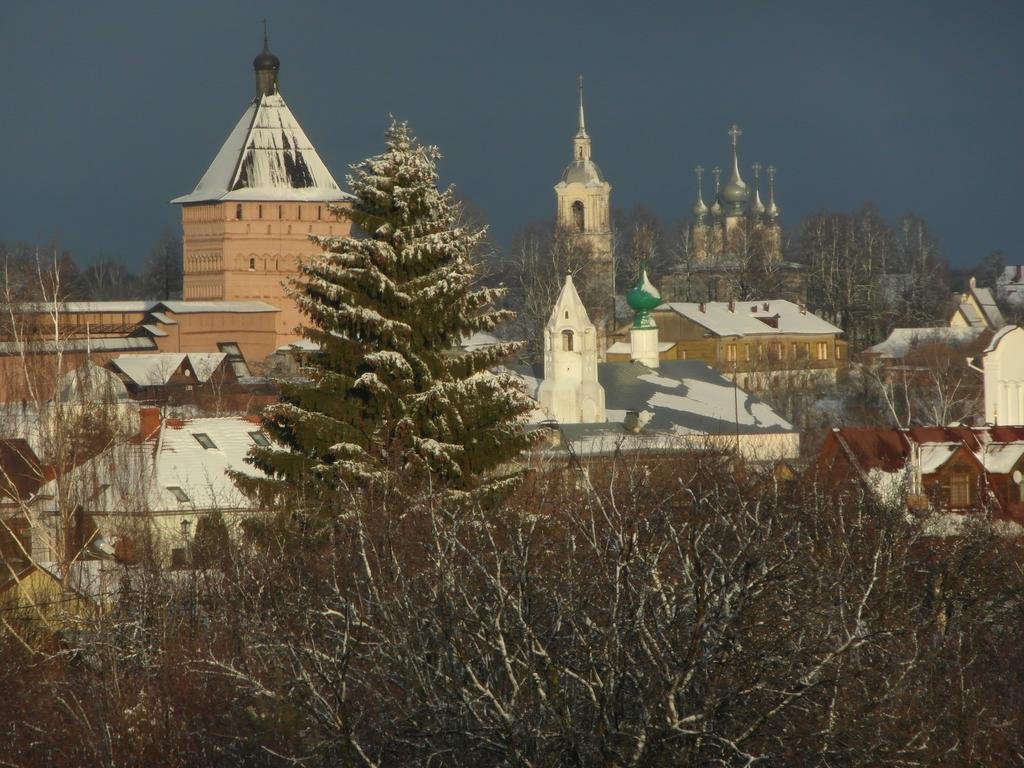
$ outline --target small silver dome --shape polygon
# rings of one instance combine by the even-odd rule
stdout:
[[[591,160],[586,159],[584,160],[576,160],[569,164],[563,174],[561,181],[565,183],[580,183],[585,185],[600,184],[605,182],[603,174],[597,164]]]

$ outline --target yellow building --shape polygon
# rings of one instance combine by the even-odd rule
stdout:
[[[614,274],[610,206],[611,185],[607,182],[600,168],[592,159],[591,139],[586,129],[583,101],[582,76],[579,82],[578,128],[573,140],[573,157],[554,189],[556,196],[556,224],[587,246],[590,264],[588,274],[582,277],[587,311],[603,338],[605,325],[613,319]],[[594,297],[600,297],[608,301],[599,301]]]
[[[299,338],[295,330],[302,320],[298,308],[288,293],[289,280],[298,276],[300,262],[322,251],[310,236],[347,236],[351,223],[335,214],[334,207],[347,205],[352,197],[341,190],[280,94],[278,84],[280,60],[269,51],[265,37],[263,50],[254,61],[257,94],[192,192],[171,201],[182,206],[184,266],[183,298],[187,301],[263,301],[277,307],[275,348]]]

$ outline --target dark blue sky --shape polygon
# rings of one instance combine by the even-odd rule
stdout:
[[[3,2],[0,6],[0,51],[7,65],[0,107],[0,241],[57,239],[84,258],[116,254],[137,265],[164,227],[177,227],[179,214],[166,200],[190,191],[253,95],[252,57],[260,50],[260,18],[270,17],[272,50],[282,59],[281,91],[340,183],[349,164],[380,150],[388,112],[409,120],[419,137],[442,147],[442,175],[484,212],[503,246],[522,225],[552,215],[553,186],[570,157],[578,71],[586,77],[587,120],[596,159],[613,185],[613,206],[644,204],[670,223],[689,210],[694,194],[693,165],[728,164],[727,125],[736,120],[744,129],[740,159],[779,166],[778,196],[786,226],[817,208],[851,210],[871,200],[889,217],[914,209],[931,223],[952,263],[969,264],[996,248],[1017,262],[1024,198],[1018,190],[1024,155],[1018,146],[1024,107],[1021,4],[1013,2],[701,3],[546,2],[482,3],[195,2]]]

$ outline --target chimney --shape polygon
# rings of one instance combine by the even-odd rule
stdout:
[[[706,307],[704,302],[700,302],[698,306],[699,312],[704,313],[706,312]]]
[[[806,306],[801,303],[799,306],[800,312],[801,315],[805,315],[807,314],[807,310]]]
[[[735,311],[735,299],[730,299],[728,306],[728,309],[730,313],[734,313]]]
[[[1015,266],[1015,273],[1014,282],[1020,283],[1022,279],[1022,271],[1024,268],[1020,265]]]
[[[751,305],[750,310],[752,313],[756,313],[757,309],[757,305],[756,304],[752,304],[754,305]]]
[[[139,435],[140,439],[145,440],[157,431],[160,427],[162,418],[159,407],[149,407],[141,407],[139,410]]]
[[[768,302],[764,302],[763,305],[763,310],[764,312],[768,312],[769,310],[769,306]]]

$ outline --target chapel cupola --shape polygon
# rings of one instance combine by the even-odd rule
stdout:
[[[652,311],[662,304],[661,294],[648,278],[646,264],[642,264],[635,286],[626,295],[627,303],[634,312],[634,320],[630,332],[631,360],[645,365],[651,368],[659,368],[660,350],[657,325],[651,315]]]
[[[277,93],[278,89],[278,78],[280,67],[280,59],[269,50],[267,23],[264,18],[264,39],[262,52],[256,56],[253,62],[256,80],[257,99]]]

